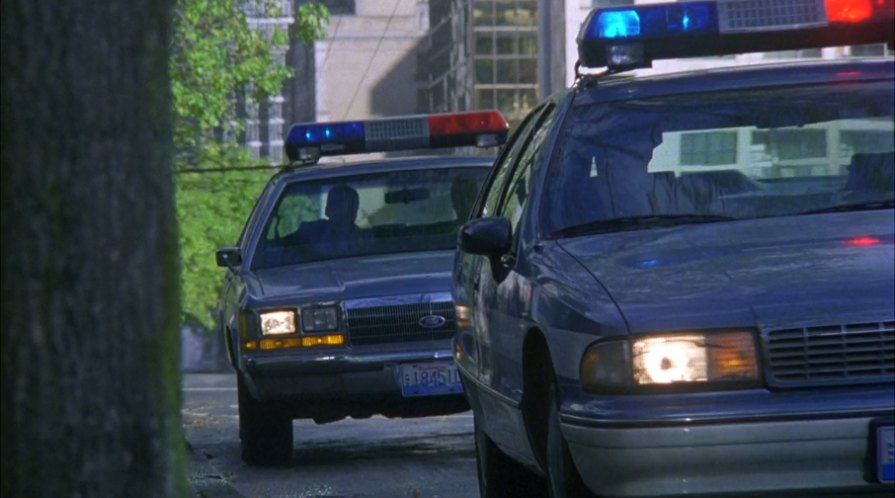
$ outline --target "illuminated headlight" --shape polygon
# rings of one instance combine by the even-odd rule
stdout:
[[[338,308],[335,306],[321,306],[317,307],[306,307],[301,309],[301,324],[303,332],[316,332],[333,331],[338,330]]]
[[[471,308],[463,305],[455,304],[455,311],[456,325],[458,329],[472,329]]]
[[[754,333],[750,331],[715,331],[705,333],[695,332],[642,336],[624,340],[612,340],[594,344],[587,349],[582,360],[580,372],[583,388],[588,391],[597,392],[624,390],[641,387],[669,385],[714,388],[753,387],[759,382],[759,372]]]
[[[273,335],[292,334],[296,332],[296,312],[293,310],[285,310],[281,311],[272,311],[260,313],[261,331],[262,335]]]

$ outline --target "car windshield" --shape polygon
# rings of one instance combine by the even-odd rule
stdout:
[[[466,219],[487,171],[485,166],[478,168],[467,167],[396,171],[309,181],[298,181],[286,186],[266,222],[252,261],[252,269],[259,269],[338,258],[393,253],[453,249],[458,228]]]
[[[893,147],[893,96],[890,82],[730,92],[624,101],[620,103],[585,104],[575,107],[561,140],[558,157],[550,165],[542,222],[551,238],[558,238],[584,234],[752,218],[788,216],[833,211],[891,208],[895,184]]]

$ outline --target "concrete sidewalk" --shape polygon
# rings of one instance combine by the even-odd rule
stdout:
[[[223,347],[212,333],[185,326],[181,328],[181,373],[232,373],[232,368],[228,362]],[[200,453],[186,440],[188,480],[191,492],[191,498],[244,498],[208,460],[207,456]]]
[[[187,440],[186,442],[188,477],[192,498],[245,498],[207,459],[206,457],[195,450]]]

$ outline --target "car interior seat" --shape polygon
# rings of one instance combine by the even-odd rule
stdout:
[[[676,179],[674,171],[659,171],[650,173],[649,174],[651,182],[650,199],[654,213],[665,214],[676,212],[680,210],[675,194],[675,183]]]
[[[880,153],[858,153],[853,155],[849,166],[845,189],[852,192],[872,194],[895,191],[895,151]]]

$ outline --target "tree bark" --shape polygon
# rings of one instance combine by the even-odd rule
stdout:
[[[52,2],[45,0],[3,0],[2,5],[2,148],[2,211],[2,319],[0,353],[2,377],[2,497],[141,497],[187,496],[178,372],[179,272],[172,174],[171,101],[167,67],[171,0],[79,0]]]

